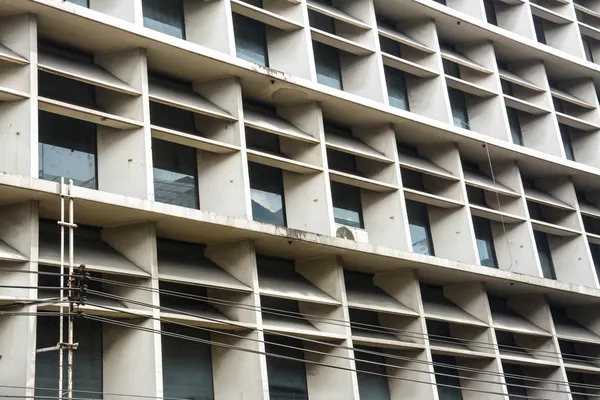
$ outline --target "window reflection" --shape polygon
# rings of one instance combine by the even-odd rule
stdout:
[[[197,166],[196,149],[177,144],[157,139],[153,139],[152,144],[155,201],[191,208],[199,208],[199,201],[197,175]]]
[[[267,47],[266,30],[265,24],[238,14],[233,15],[236,50],[237,57],[264,66],[269,66]]]
[[[283,179],[281,170],[260,164],[249,162],[249,169],[253,220],[282,226],[286,226],[285,207],[283,193]]]
[[[75,185],[93,189],[97,189],[96,169],[96,126],[91,123],[40,111],[39,116],[39,142],[38,146],[39,168],[39,178],[56,182],[63,176],[66,180],[72,179]]]
[[[434,255],[434,250],[431,235],[427,206],[424,204],[412,201],[406,201],[407,210],[412,246],[412,251],[416,253],[428,255]]]
[[[313,41],[313,46],[317,78],[317,82],[333,88],[343,90],[342,78],[340,65],[339,52],[337,49],[318,42]]]
[[[171,0],[167,1],[161,0],[143,0],[143,6],[144,26],[150,29],[170,35],[178,38],[185,39],[184,23],[183,0]]]
[[[336,223],[352,227],[364,228],[361,200],[360,189],[356,187],[335,182],[331,182],[332,199],[333,203],[334,218]]]

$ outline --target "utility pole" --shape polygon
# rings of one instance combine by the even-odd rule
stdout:
[[[60,184],[60,221],[57,222],[60,227],[60,271],[61,275],[60,284],[59,305],[60,309],[59,328],[59,338],[56,346],[38,349],[35,351],[39,353],[58,350],[59,354],[58,379],[58,399],[62,400],[64,393],[63,377],[64,363],[64,350],[67,349],[67,391],[66,389],[67,400],[72,400],[73,396],[73,352],[77,347],[78,344],[73,341],[74,335],[73,330],[74,308],[74,303],[81,304],[82,298],[81,292],[84,291],[86,286],[82,284],[82,278],[86,280],[89,275],[85,271],[85,266],[81,266],[77,278],[74,274],[74,229],[78,227],[74,222],[74,209],[72,191],[74,181],[70,180],[68,186],[65,186],[64,178],[61,177]],[[66,281],[68,297],[64,297],[65,280],[63,276],[65,264],[64,260],[65,234],[65,227],[69,228],[69,273]],[[64,318],[65,300],[68,300],[68,312],[67,342],[64,341]],[[65,221],[65,197],[69,202],[69,222]]]

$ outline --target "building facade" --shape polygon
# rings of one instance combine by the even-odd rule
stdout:
[[[74,323],[74,398],[171,398],[205,400],[587,399],[600,396],[600,65],[600,0],[1,0],[0,5],[0,398],[57,398],[59,351],[37,352],[59,343],[60,291],[69,259],[67,226],[63,237],[58,220],[68,221],[70,198],[73,203],[74,263],[90,270],[85,303]]]

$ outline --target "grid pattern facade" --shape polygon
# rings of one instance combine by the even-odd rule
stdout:
[[[600,0],[13,0],[0,3],[0,396],[57,396],[58,353],[36,353],[36,349],[57,345],[60,256],[60,178],[74,180],[75,265],[84,264],[92,273],[83,317],[75,320],[75,397],[117,399],[121,395],[203,399],[319,400],[470,399],[588,399],[600,395],[600,107]]]

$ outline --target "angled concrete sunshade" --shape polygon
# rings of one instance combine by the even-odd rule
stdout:
[[[187,91],[173,87],[154,82],[149,82],[149,96],[151,101],[182,109],[196,113],[235,122],[236,118],[231,115],[203,97],[199,94],[192,91]]]
[[[481,326],[488,326],[484,322],[476,318],[459,307],[447,298],[440,294],[431,292],[430,291],[424,292],[422,290],[423,298],[423,305],[426,318],[459,324]]]
[[[352,16],[351,16],[337,8],[325,3],[312,0],[308,0],[307,5],[309,9],[320,13],[332,18],[355,26],[367,30],[371,29],[370,25]]]
[[[132,95],[140,95],[139,92],[98,65],[89,63],[79,62],[47,52],[41,51],[38,54],[38,66],[41,70],[73,79],[97,86]]]
[[[385,27],[378,27],[378,33],[382,36],[408,46],[427,53],[432,54],[436,52],[429,47],[416,40],[401,32]]]
[[[550,91],[553,97],[570,103],[583,108],[590,109],[594,109],[595,106],[563,90],[551,86]]]
[[[376,192],[389,192],[393,191],[398,190],[397,186],[361,176],[335,170],[329,170],[330,180],[336,182],[358,187]]]
[[[270,26],[286,31],[292,31],[302,29],[302,25],[288,18],[286,18],[278,14],[252,5],[246,2],[239,0],[231,0],[232,11],[236,13],[258,21]]]
[[[391,163],[394,161],[377,151],[357,138],[348,136],[344,136],[325,131],[325,139],[327,147],[361,157],[367,158],[386,163]]]
[[[457,181],[460,179],[452,174],[452,173],[429,160],[416,154],[400,150],[398,153],[399,162],[401,166],[420,172],[440,177],[449,180]]]
[[[313,165],[288,158],[252,149],[246,149],[248,160],[254,162],[266,165],[288,171],[300,174],[314,174],[322,171],[322,168]]]
[[[533,15],[556,24],[562,25],[567,24],[572,22],[572,20],[554,11],[535,3],[530,2],[531,10]]]
[[[386,53],[382,53],[382,56],[384,65],[397,69],[420,78],[429,78],[434,77],[439,75],[439,73],[429,68],[420,65],[420,64]]]
[[[536,188],[530,187],[525,187],[524,189],[525,197],[529,200],[540,203],[540,204],[558,208],[570,211],[575,210],[571,206],[540,190]]]
[[[152,137],[194,148],[217,154],[226,154],[236,152],[240,150],[239,147],[201,136],[178,131],[168,128],[152,125],[151,128]]]
[[[28,63],[28,60],[19,55],[4,45],[0,43],[0,61],[4,61],[17,64],[23,65]]]
[[[259,287],[261,295],[289,299],[332,305],[338,305],[340,303],[312,284],[302,276],[294,271],[286,268],[265,268],[259,267],[258,271]]]
[[[0,239],[0,260],[5,261],[25,261],[28,259],[24,255]],[[3,269],[0,265],[0,271]]]
[[[449,209],[454,208],[459,208],[465,206],[462,202],[445,197],[405,187],[404,190],[405,197],[406,199],[431,205],[432,206],[436,207]]]
[[[270,133],[289,138],[311,143],[318,143],[318,140],[283,119],[273,115],[259,112],[248,107],[244,107],[244,125]]]
[[[528,114],[537,115],[542,115],[551,112],[547,109],[530,102],[510,95],[504,94],[504,99],[506,107],[510,107]]]
[[[417,316],[417,313],[398,301],[388,294],[382,289],[377,286],[371,281],[364,279],[359,282],[356,280],[346,279],[346,286],[348,305],[349,307],[364,310],[411,316]]]
[[[455,89],[475,96],[484,98],[488,97],[492,97],[498,94],[484,87],[467,81],[450,75],[446,75],[445,78],[447,86]]]
[[[479,172],[468,169],[463,170],[465,182],[470,185],[480,188],[480,189],[492,191],[512,197],[520,197],[520,195],[511,189],[496,181],[484,174]]]
[[[556,111],[557,120],[561,124],[563,124],[580,130],[589,132],[596,131],[600,129],[600,125],[586,121],[580,118],[575,117],[561,112]]]
[[[479,72],[487,74],[491,74],[494,72],[487,68],[482,66],[456,51],[445,46],[441,46],[440,50],[442,58]]]
[[[330,33],[311,27],[311,36],[313,40],[349,53],[359,56],[363,56],[373,54],[375,50],[358,43]]]
[[[509,82],[520,86],[533,91],[540,92],[544,92],[544,89],[512,72],[501,68],[499,68],[499,74],[500,78]]]
[[[501,330],[517,333],[539,336],[551,336],[550,333],[540,328],[512,310],[505,304],[496,304],[491,307],[491,311],[494,328]]]

